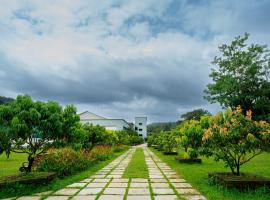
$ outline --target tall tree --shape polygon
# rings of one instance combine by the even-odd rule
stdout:
[[[266,45],[253,44],[247,45],[248,36],[247,32],[243,37],[239,36],[234,39],[229,45],[225,44],[219,47],[221,53],[221,57],[215,57],[212,63],[217,67],[212,69],[210,76],[213,80],[213,83],[209,84],[205,91],[206,95],[205,98],[212,103],[218,102],[225,108],[230,107],[228,108],[235,109],[239,104],[246,113],[249,109],[253,111],[255,119],[265,119],[270,121],[270,84],[269,80],[270,70],[270,55]]]
[[[209,116],[212,114],[208,111],[203,109],[196,109],[194,110],[181,115],[181,118],[185,120],[195,120],[199,121],[202,116]]]
[[[30,96],[24,95],[26,96],[18,96],[15,100],[8,104],[0,105],[0,136],[4,135],[12,145],[8,145],[4,140],[0,139],[0,151],[3,147],[5,151],[7,147],[11,147],[11,151],[19,153],[24,153],[28,155],[28,165],[23,167],[26,172],[30,172],[35,158],[45,152],[52,143],[52,141],[56,141],[59,139],[69,139],[75,129],[74,127],[79,119],[76,115],[76,109],[72,106],[68,106],[63,110],[61,106],[56,102],[52,102],[50,101],[46,103],[42,102],[34,102]]]

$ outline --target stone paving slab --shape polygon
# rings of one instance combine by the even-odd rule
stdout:
[[[151,196],[147,195],[138,195],[134,196],[127,196],[127,200],[151,200]]]
[[[127,182],[125,183],[121,183],[111,182],[108,187],[111,188],[127,188],[128,184]]]
[[[38,196],[25,196],[18,198],[18,200],[40,200],[40,197]]]
[[[70,188],[63,188],[65,189],[61,189],[55,192],[53,195],[66,195],[71,196],[78,192],[79,190],[80,189]]]
[[[101,195],[98,200],[123,200],[124,199],[124,195]]]
[[[153,188],[154,195],[155,194],[175,194],[173,190],[170,188]]]
[[[176,200],[180,199],[176,196],[178,195],[157,195],[159,196],[154,196],[154,199],[157,200]]]
[[[149,187],[149,183],[147,182],[131,182],[130,187],[133,188],[145,188]]]
[[[81,190],[78,194],[79,195],[90,195],[99,194],[102,190],[104,188],[85,188]]]
[[[79,182],[80,183],[74,183],[70,185],[69,185],[65,187],[71,188],[75,188],[80,187],[78,188],[83,187],[87,185],[87,183],[83,183]]]
[[[169,188],[170,187],[168,183],[151,183],[151,186],[154,188]]]
[[[70,198],[67,196],[51,196],[47,198],[45,199],[47,200],[67,200]]]
[[[148,181],[147,179],[137,178],[132,178],[132,182],[143,183],[149,182]]]
[[[116,182],[117,183],[128,183],[129,179],[124,179],[120,178],[122,179],[114,178],[112,181],[112,183]]]
[[[106,188],[104,192],[102,193],[105,194],[119,194],[120,195],[125,194],[126,188]]]
[[[95,200],[97,196],[95,195],[89,195],[87,196],[76,196],[71,199],[73,200]]]
[[[93,183],[89,183],[87,186],[87,188],[100,188],[101,186],[101,188],[106,186],[108,184],[105,182],[91,182]]]
[[[106,179],[108,178],[104,179],[95,179],[94,178],[93,183],[107,183],[112,179]]]
[[[130,188],[128,192],[129,195],[149,195],[150,193],[149,189],[141,188]]]

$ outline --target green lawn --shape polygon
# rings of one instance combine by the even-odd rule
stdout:
[[[202,164],[181,164],[175,160],[175,156],[170,156],[164,155],[160,152],[155,149],[151,148],[151,150],[165,162],[173,168],[179,175],[185,179],[190,183],[210,200],[245,200],[249,199],[256,200],[270,200],[270,194],[269,190],[260,189],[256,191],[239,192],[235,190],[227,190],[224,188],[214,185],[209,184],[207,180],[207,173],[211,171],[229,171],[224,166],[222,162],[216,162],[211,158],[202,158]],[[241,168],[243,172],[256,173],[254,174],[270,177],[270,153],[265,153],[256,157],[248,163]]]
[[[5,157],[7,156],[5,154],[4,152],[1,156],[0,154],[0,177],[9,175],[14,174],[19,172],[19,168],[22,164],[23,162],[27,162],[27,154],[14,153],[12,152],[9,159]]]
[[[142,148],[137,148],[134,154],[133,154],[132,158],[127,167],[123,175],[123,178],[149,178],[148,169],[146,164],[145,159],[144,153]]]
[[[18,196],[30,195],[31,194],[47,191],[55,191],[68,185],[74,182],[76,182],[89,177],[102,168],[111,162],[116,158],[125,152],[125,151],[121,152],[117,152],[109,159],[105,161],[102,161],[98,162],[87,169],[87,170],[77,174],[66,177],[62,179],[57,179],[52,182],[48,185],[41,185],[37,186],[25,185],[26,186],[21,185],[12,187],[2,188],[1,187],[0,194],[0,199],[9,197]],[[3,166],[6,168],[3,171],[2,168],[1,168],[2,172],[2,174],[7,175],[13,174],[16,173],[21,162],[22,161],[24,162],[22,155],[13,154],[10,158],[14,161],[13,162],[8,160],[7,162],[3,162],[7,160],[5,158],[1,156],[1,167]],[[10,168],[10,170],[8,166],[6,165],[9,164]],[[17,168],[13,165],[13,164],[17,166]]]

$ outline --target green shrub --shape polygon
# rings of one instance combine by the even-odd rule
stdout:
[[[79,171],[85,170],[89,165],[91,161],[88,155],[89,154],[82,151],[78,152],[69,147],[65,147],[67,148],[53,149],[48,150],[45,156],[44,155],[37,164],[37,170],[40,171],[56,172],[58,176],[62,177],[68,175],[72,174]]]
[[[126,150],[130,148],[129,147],[128,145],[123,145],[122,144],[114,146],[113,151],[116,152],[121,152]]]
[[[96,160],[100,161],[108,159],[112,155],[113,151],[112,147],[111,147],[107,145],[97,145],[99,146],[95,146],[90,152],[89,157],[91,160]]]
[[[180,136],[177,140],[180,146],[184,148],[185,150],[185,157],[187,157],[193,159],[197,158],[199,155],[199,149],[200,149],[202,144],[203,128],[201,125],[199,121],[194,120],[191,120],[184,122],[180,128]]]

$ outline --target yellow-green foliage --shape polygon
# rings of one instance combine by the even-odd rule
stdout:
[[[221,112],[212,117],[210,121],[210,127],[204,131],[203,139],[204,143],[204,153],[207,155],[214,156],[215,160],[222,160],[226,163],[224,164],[231,169],[232,173],[239,175],[240,173],[240,166],[251,160],[254,157],[265,151],[270,149],[270,125],[266,121],[262,121],[258,122],[252,119],[252,113],[253,112],[249,111],[244,115],[240,106],[239,105],[235,111],[229,109],[222,113]]]

